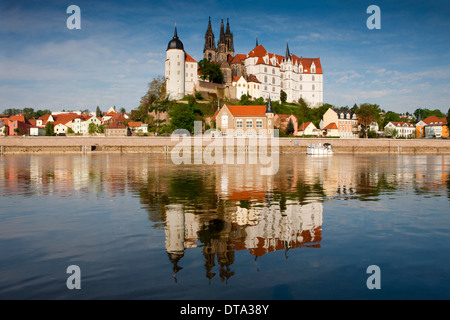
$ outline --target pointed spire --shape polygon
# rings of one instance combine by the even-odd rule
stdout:
[[[286,48],[286,53],[285,58],[287,62],[291,57],[291,55],[289,49],[288,42]]]
[[[225,41],[224,32],[224,23],[222,18],[221,23],[220,35],[219,42],[221,42],[221,43]]]
[[[174,39],[178,38],[177,33],[177,26],[175,22],[174,38],[173,36]]]
[[[230,29],[229,22],[229,18],[227,18],[226,35],[227,34],[231,34]]]
[[[256,48],[259,44],[258,43],[258,37],[256,35]]]
[[[208,26],[207,31],[208,32],[212,32],[211,19],[210,15],[209,18]]]
[[[269,97],[266,109],[266,113],[274,113],[273,110],[271,103],[271,99],[269,94]]]

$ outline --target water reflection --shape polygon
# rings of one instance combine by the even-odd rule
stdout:
[[[163,230],[165,234],[165,249],[172,265],[175,282],[183,266],[183,260],[186,250],[194,249],[201,250],[204,261],[205,277],[211,280],[216,277],[225,282],[235,274],[232,268],[236,252],[245,251],[257,258],[275,251],[283,251],[287,258],[289,250],[305,247],[321,249],[324,203],[331,199],[342,200],[379,201],[383,196],[395,197],[398,192],[420,195],[438,195],[445,191],[450,200],[449,156],[353,156],[337,155],[333,157],[317,158],[300,155],[283,155],[280,160],[280,169],[276,176],[261,176],[258,165],[221,165],[215,166],[173,165],[169,157],[162,155],[113,155],[1,156],[0,161],[0,196],[25,196],[50,195],[64,197],[75,195],[95,195],[99,198],[130,195],[139,199],[142,208],[146,210],[153,227]]]

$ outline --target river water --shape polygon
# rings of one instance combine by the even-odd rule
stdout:
[[[312,157],[304,155],[281,155],[277,175],[261,175],[258,164],[214,165],[175,165],[167,155],[135,154],[95,154],[89,155],[5,155],[0,158],[0,299],[450,299],[450,156],[335,155],[330,157]],[[79,266],[76,281],[82,289],[69,290],[67,284],[74,279],[67,269],[71,265]],[[368,289],[369,277],[380,287]],[[367,270],[374,265],[380,269],[375,274]]]

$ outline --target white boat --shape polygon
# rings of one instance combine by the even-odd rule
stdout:
[[[310,144],[307,148],[307,155],[333,155],[334,153],[333,148],[332,150],[331,144],[327,143],[324,143],[323,145],[319,143],[320,144],[316,145]]]

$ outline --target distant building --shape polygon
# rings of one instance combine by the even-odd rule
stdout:
[[[105,136],[110,137],[125,136],[129,136],[131,135],[131,131],[129,127],[127,126],[122,122],[116,122],[109,125],[105,128]]]
[[[297,136],[312,136],[310,135],[318,136],[320,132],[315,125],[311,122],[307,122],[301,124],[298,129]]]
[[[449,129],[446,118],[439,118],[435,116],[430,116],[423,120],[425,124],[424,129],[425,127],[425,137],[428,138],[434,138],[449,137]]]
[[[348,108],[342,109],[333,108],[329,108],[325,113],[321,122],[321,128],[324,129],[334,122],[338,131],[337,130],[339,138],[358,138],[358,119],[356,113]],[[334,128],[331,130],[335,130]]]
[[[230,134],[226,130],[230,130],[235,137],[255,137],[261,135],[266,135],[270,136],[273,135],[274,123],[274,114],[270,98],[266,106],[260,105],[229,106],[225,105],[216,112],[213,118],[216,122],[216,128],[221,131],[223,136]]]
[[[291,53],[287,43],[285,55],[270,53],[256,41],[256,46],[247,54],[235,54],[234,37],[230,30],[229,19],[225,27],[222,19],[219,39],[216,46],[215,39],[211,24],[211,19],[209,19],[208,26],[205,34],[204,59],[219,65],[224,77],[224,88],[228,98],[239,99],[244,93],[255,99],[259,98],[280,100],[281,91],[286,92],[287,102],[296,102],[302,99],[311,107],[317,107],[323,104],[323,73],[320,58],[309,58],[299,57]],[[179,40],[176,26],[174,35],[167,45],[165,65],[166,93],[167,97],[172,100],[180,99],[189,94],[193,94],[197,87],[206,89],[196,84],[205,84],[198,79],[198,63],[185,52],[183,43]],[[232,94],[230,88],[235,89]]]
[[[294,114],[276,114],[274,117],[274,126],[284,132],[287,128],[287,127],[290,120],[293,124],[294,130],[293,135],[296,136],[298,132],[299,128],[298,127],[298,121]]]
[[[397,132],[397,136],[395,137],[410,138],[414,138],[416,135],[416,129],[414,125],[408,122],[398,122],[390,121],[384,128],[386,133],[387,132],[393,132],[395,129]]]

